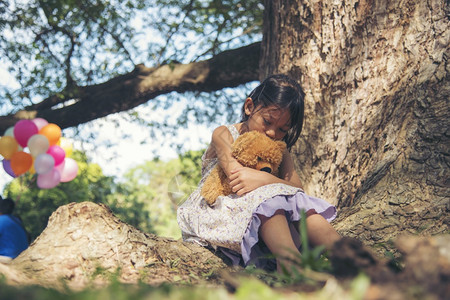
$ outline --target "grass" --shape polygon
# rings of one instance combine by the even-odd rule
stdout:
[[[291,269],[283,268],[282,273],[272,272],[266,272],[253,266],[250,266],[245,269],[247,273],[255,276],[270,286],[275,287],[280,287],[298,284],[300,283],[316,285],[317,281],[327,277],[325,273],[329,273],[332,269],[331,263],[328,258],[328,254],[323,246],[312,248],[309,245],[307,232],[306,215],[305,211],[301,211],[301,217],[299,227],[299,229],[302,247],[301,254],[294,259],[288,259],[292,264]],[[273,255],[268,258],[275,258]],[[320,276],[321,272],[324,276]]]

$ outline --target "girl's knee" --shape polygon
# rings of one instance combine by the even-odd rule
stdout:
[[[276,210],[272,216],[268,217],[264,215],[258,214],[257,215],[259,219],[260,219],[262,223],[264,223],[268,220],[274,217],[274,216],[278,216],[281,215],[285,216],[285,211],[283,209],[279,209],[277,210]]]
[[[315,209],[311,209],[307,211],[306,212],[306,218],[307,218],[313,215],[318,215],[318,214]]]

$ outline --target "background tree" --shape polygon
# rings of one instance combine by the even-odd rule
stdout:
[[[68,0],[64,1],[29,1],[25,2],[7,1],[1,4],[0,15],[2,34],[0,45],[2,59],[20,86],[2,89],[0,96],[8,100],[10,105],[3,104],[4,117],[0,118],[0,133],[12,125],[20,118],[41,117],[64,128],[76,125],[117,112],[131,109],[160,95],[172,92],[211,92],[226,87],[233,87],[258,79],[259,43],[251,44],[261,39],[262,7],[261,1],[169,1],[107,1]],[[202,106],[207,114],[229,111],[231,102],[224,103],[210,97],[203,97],[204,105],[194,107],[198,111]],[[170,105],[173,100],[163,105]]]
[[[88,163],[88,159],[84,153],[75,151],[71,157],[77,161],[79,168],[78,176],[70,182],[60,184],[55,188],[47,190],[38,188],[36,184],[36,175],[27,174],[11,181],[5,188],[4,192],[5,196],[14,199],[16,203],[15,213],[22,219],[25,227],[30,236],[33,241],[44,229],[47,225],[48,218],[57,208],[72,202],[77,202],[90,201],[98,203],[112,204],[111,206],[120,217],[134,225],[139,218],[133,215],[131,210],[126,214],[121,211],[119,203],[108,203],[108,198],[117,191],[121,190],[112,177],[104,176],[99,165],[92,163]],[[128,205],[135,207],[136,210],[141,211],[138,204],[130,198]]]
[[[124,188],[124,193],[120,190],[113,194],[109,195],[107,204],[111,206],[114,213],[118,210],[116,207],[120,207],[121,216],[126,216],[123,220],[128,223],[129,220],[133,220],[130,224],[147,232],[151,232],[161,236],[174,238],[176,239],[181,238],[181,233],[176,218],[176,210],[181,203],[187,198],[196,187],[201,178],[201,156],[204,151],[189,151],[177,158],[166,161],[157,159],[145,162],[129,170],[124,177],[124,183],[120,185]],[[133,211],[138,216],[142,214],[144,210],[148,215],[148,219],[138,219],[134,220]],[[134,203],[140,203],[142,206],[136,207]]]
[[[19,101],[29,101],[0,119],[0,129],[5,129],[20,118],[40,116],[67,127],[118,111],[129,109],[168,92],[212,91],[262,78],[271,73],[280,72],[289,74],[301,82],[307,93],[306,125],[303,137],[293,149],[307,192],[336,203],[342,212],[336,226],[343,234],[357,236],[371,243],[386,243],[392,237],[403,231],[434,234],[448,231],[448,160],[449,138],[448,131],[449,109],[448,59],[449,37],[448,3],[442,0],[397,2],[377,1],[317,1],[279,0],[264,2],[265,17],[261,23],[262,5],[257,1],[155,1],[163,6],[148,7],[144,2],[121,2],[116,5],[92,4],[87,1],[28,2],[22,7],[17,4],[4,7],[2,49],[21,85],[17,91],[7,91],[3,93],[14,105]],[[151,46],[147,52],[138,47],[131,20],[140,13],[134,9],[140,9],[144,12],[143,24],[150,24],[158,29],[147,44]],[[212,116],[234,104],[225,101],[216,105],[201,97],[202,104],[191,108],[204,108],[205,116]],[[134,53],[146,53],[153,59],[147,67],[138,62],[148,62]],[[261,24],[264,28],[263,41],[259,44]],[[29,36],[18,34],[28,28],[32,29]]]
[[[90,162],[84,153],[77,151],[71,157],[78,162],[79,174],[75,179],[69,182],[59,184],[56,188],[47,190],[38,188],[36,184],[36,175],[27,174],[11,181],[5,188],[4,196],[14,199],[16,203],[15,214],[22,219],[31,240],[39,236],[46,226],[50,215],[59,207],[74,202],[81,202],[88,201],[105,204],[110,208],[115,215],[123,221],[147,233],[154,233],[160,236],[176,238],[180,238],[181,234],[176,219],[176,210],[179,204],[183,202],[196,186],[200,178],[200,158],[203,151],[189,151],[175,159],[164,161],[157,159],[146,162],[131,169],[125,174],[122,182],[116,182],[115,178],[104,175],[99,165]]]

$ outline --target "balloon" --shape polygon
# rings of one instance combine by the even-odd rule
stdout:
[[[39,134],[34,134],[36,135],[31,136],[27,144],[29,149],[32,156],[36,157],[42,153],[46,153],[49,148],[49,142],[47,138],[43,135]]]
[[[27,171],[31,174],[35,174],[36,172],[34,165],[35,160],[33,157],[33,161],[31,166],[29,170]]]
[[[61,175],[62,174],[65,166],[65,161],[67,159],[64,159],[64,161],[61,163],[55,166],[54,169],[58,171]]]
[[[49,148],[47,152],[47,153],[54,157],[55,165],[56,166],[63,162],[65,157],[65,153],[63,149],[59,146],[55,145],[50,147]]]
[[[23,174],[29,170],[32,164],[32,156],[29,154],[22,151],[21,151],[14,153],[11,158],[11,168],[16,175],[18,176]]]
[[[53,188],[59,184],[61,178],[60,174],[57,170],[53,169],[52,170],[44,174],[39,174],[37,177],[37,186],[42,189],[49,189]]]
[[[34,122],[35,124],[38,128],[38,130],[39,130],[48,124],[48,123],[45,119],[41,118],[36,118],[32,120],[33,124]]]
[[[14,132],[14,136],[16,140],[22,147],[26,147],[27,145],[28,139],[33,135],[37,133],[38,133],[38,129],[36,125],[30,120],[20,120],[15,124],[13,132]]]
[[[34,168],[37,174],[43,174],[47,173],[52,170],[55,165],[55,161],[53,157],[49,154],[42,154],[38,156],[37,156],[34,163]]]
[[[65,152],[66,153],[66,157],[68,157],[72,154],[73,150],[73,146],[71,142],[67,139],[63,137],[62,136],[59,142],[59,146],[61,146]]]
[[[16,140],[13,137],[9,136],[4,136],[0,138],[0,153],[5,159],[10,160],[12,155],[16,152],[18,151],[18,144]]]
[[[14,137],[14,133],[13,130],[14,132],[14,127],[12,127],[14,126],[10,127],[5,131],[4,136],[9,136]]]
[[[39,134],[46,136],[49,141],[51,146],[54,145],[56,145],[61,136],[61,130],[59,126],[55,124],[51,123],[50,123],[46,125],[39,130]]]
[[[71,158],[65,158],[64,163],[64,168],[62,174],[61,172],[61,177],[60,181],[63,182],[68,182],[72,180],[77,176],[78,170],[78,166],[75,160]]]
[[[6,160],[5,158],[2,162],[4,170],[5,170],[5,172],[14,178],[16,177],[16,176],[11,168],[11,165],[10,160]]]

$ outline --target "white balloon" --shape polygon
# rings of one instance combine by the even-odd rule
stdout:
[[[46,153],[49,148],[50,145],[48,140],[44,135],[38,134],[33,134],[35,135],[31,136],[27,143],[27,145],[30,151],[30,154],[34,157],[36,157],[41,154]]]
[[[54,159],[51,155],[45,153],[38,156],[37,156],[34,163],[34,167],[37,174],[45,174],[51,171],[53,168],[55,164],[55,160]]]
[[[77,176],[78,170],[78,166],[75,160],[71,158],[65,158],[64,163],[64,168],[61,174],[61,178],[60,181],[63,182],[68,182],[72,180]]]

